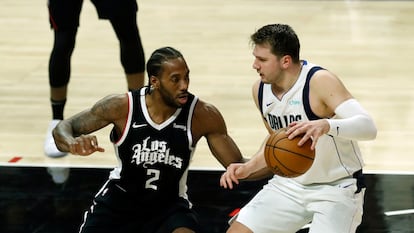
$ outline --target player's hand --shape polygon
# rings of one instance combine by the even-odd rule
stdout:
[[[293,139],[297,136],[303,135],[301,140],[298,143],[299,146],[301,146],[308,140],[312,140],[312,142],[311,149],[314,150],[319,137],[325,134],[329,131],[329,124],[327,120],[321,119],[322,120],[318,120],[303,122],[294,122],[290,123],[288,129],[287,127],[286,135],[287,133],[289,139]]]
[[[233,189],[233,181],[235,184],[239,184],[239,181],[240,177],[239,177],[237,172],[236,172],[242,165],[243,167],[243,163],[231,163],[227,168],[227,169],[222,175],[220,179],[220,186],[226,188]]]
[[[68,143],[69,145],[69,152],[75,155],[87,156],[97,151],[100,152],[105,152],[104,148],[100,147],[98,143],[97,139],[95,135],[81,135],[81,136],[74,138],[74,140]]]

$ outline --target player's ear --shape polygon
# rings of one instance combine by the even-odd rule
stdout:
[[[280,59],[280,63],[284,69],[287,69],[292,63],[292,59],[290,55],[285,55]]]
[[[158,85],[157,82],[158,84],[159,80],[158,77],[157,77],[153,75],[152,75],[149,80],[150,86],[154,86],[154,87]]]

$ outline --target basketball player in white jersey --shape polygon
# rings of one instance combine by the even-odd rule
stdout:
[[[110,174],[108,180],[95,197],[90,210],[86,212],[80,233],[187,233],[202,232],[186,192],[186,184],[189,165],[199,139],[205,137],[211,151],[224,167],[233,162],[242,162],[243,158],[237,146],[228,134],[223,117],[216,108],[188,92],[190,71],[182,54],[174,48],[164,47],[153,52],[147,63],[146,69],[149,77],[149,86],[123,94],[109,96],[99,101],[91,108],[60,122],[53,132],[57,147],[62,151],[84,156],[103,151],[96,138],[92,133],[108,125],[112,125],[111,137],[119,164]]]
[[[276,130],[285,127],[289,128],[286,133],[291,139],[299,135],[304,134],[299,142],[299,146],[308,140],[312,140],[312,148],[316,153],[313,165],[305,174],[295,178],[285,178],[275,175],[251,201],[240,210],[227,232],[232,233],[265,233],[296,232],[310,222],[310,233],[346,233],[355,232],[362,219],[364,189],[362,169],[364,166],[357,140],[375,140],[377,130],[372,118],[346,88],[335,74],[320,67],[299,58],[300,44],[297,35],[289,25],[275,24],[262,27],[250,37],[254,46],[253,53],[255,59],[253,65],[260,77],[253,87],[253,97],[258,108],[262,115],[265,126],[270,134]],[[240,179],[248,178],[252,173],[266,168],[263,145],[247,164],[231,164],[221,178],[220,185],[226,188],[233,188],[233,182],[237,184]]]

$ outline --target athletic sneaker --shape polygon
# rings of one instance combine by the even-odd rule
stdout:
[[[67,155],[67,152],[60,152],[56,146],[52,133],[53,130],[60,121],[61,120],[52,120],[49,124],[46,135],[46,138],[44,144],[44,153],[49,157],[55,158],[62,157]]]

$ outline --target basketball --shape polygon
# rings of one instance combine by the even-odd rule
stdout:
[[[315,151],[311,149],[312,140],[307,140],[305,144],[301,146],[296,145],[301,140],[301,136],[298,136],[291,140],[290,141],[285,133],[286,129],[285,127],[274,132],[268,139],[265,146],[264,156],[265,156],[266,163],[269,169],[275,174],[283,177],[287,177],[291,178],[299,176],[305,173],[311,166],[314,160],[315,155]]]

